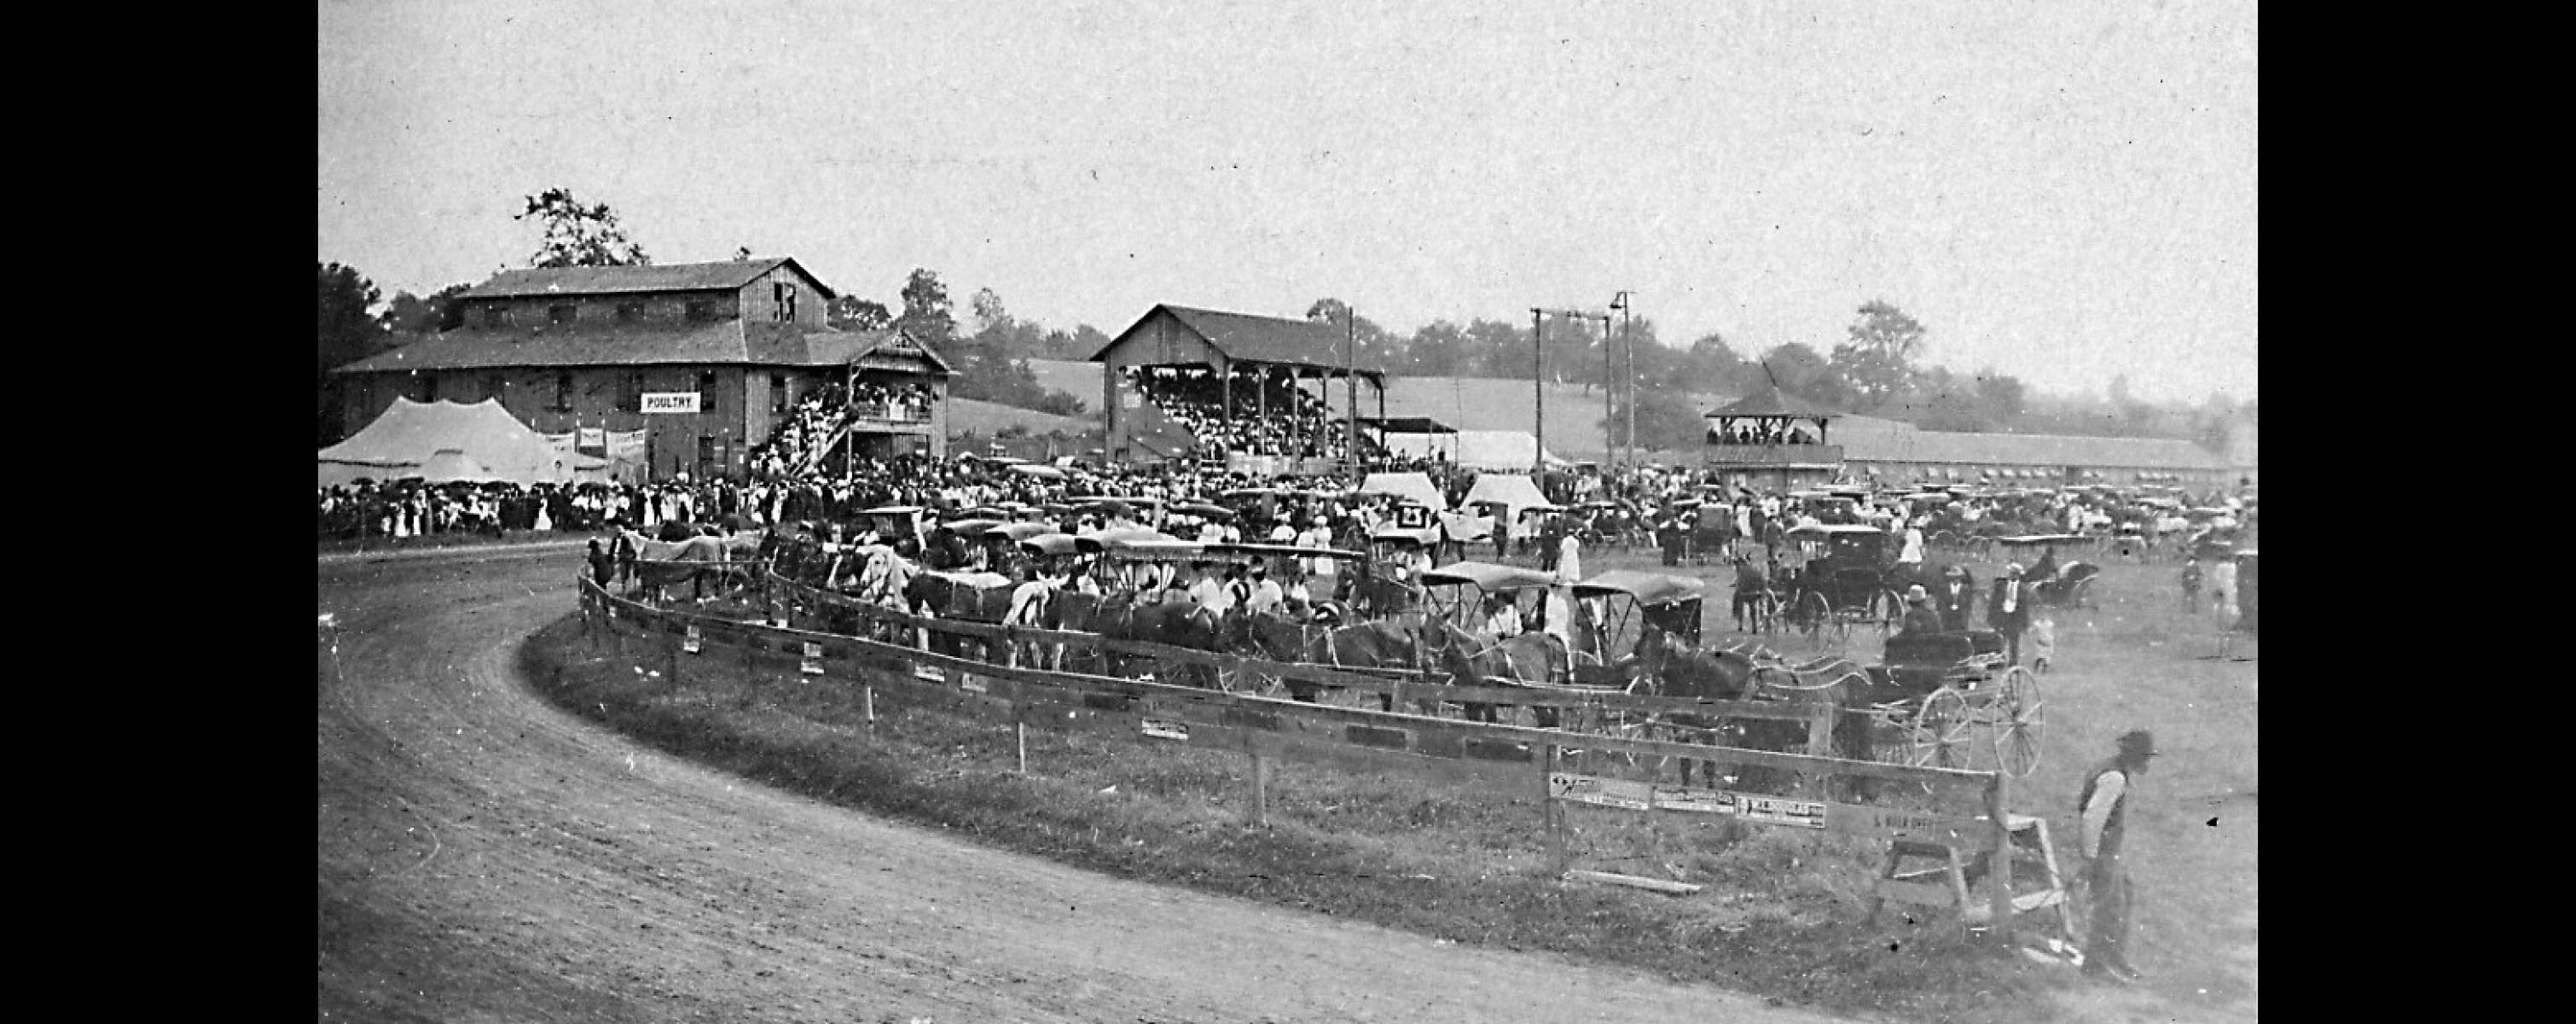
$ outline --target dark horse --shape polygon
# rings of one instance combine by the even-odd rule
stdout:
[[[1263,613],[1228,616],[1226,649],[1275,661],[1344,668],[1410,668],[1414,662],[1415,630],[1401,623],[1385,620],[1345,625],[1312,622]],[[1324,685],[1291,678],[1284,681],[1294,700],[1315,703]],[[1379,693],[1382,710],[1393,711],[1392,695]]]
[[[931,571],[914,573],[902,592],[907,610],[916,615],[999,625],[1008,611],[1011,591],[1008,579],[997,574],[960,575]],[[981,648],[983,643],[966,637],[932,630],[931,650],[951,656],[966,656],[970,648]]]
[[[1679,638],[1649,626],[1639,638],[1639,665],[1658,695],[1723,700],[1797,699],[1828,702],[1839,708],[1860,697],[1868,684],[1867,676],[1845,659],[1828,658],[1799,667],[1755,655],[1769,653],[1756,646],[1751,653],[1741,649],[1695,649]],[[1733,720],[1676,712],[1665,720],[1698,731],[1705,742],[1722,738],[1725,745],[1766,751],[1804,752],[1808,738],[1806,727],[1795,721]],[[1833,732],[1836,752],[1849,757],[1851,743],[1867,743],[1867,723],[1838,713]],[[1773,776],[1766,770],[1753,768],[1741,773],[1756,789]],[[1682,785],[1690,785],[1695,761],[1681,758]],[[1709,781],[1717,782],[1712,764]]]
[[[1123,596],[1059,592],[1047,604],[1041,624],[1046,629],[1089,632],[1107,639],[1164,645],[1214,653],[1223,649],[1223,625],[1216,614],[1190,600],[1138,603]],[[1171,680],[1205,688],[1216,688],[1213,667],[1195,664],[1171,665]],[[1115,675],[1133,656],[1102,652],[1101,672]]]
[[[1534,631],[1491,643],[1444,620],[1427,621],[1422,630],[1425,658],[1451,679],[1453,685],[1477,687],[1520,687],[1562,685],[1571,675],[1571,657],[1560,639],[1551,634]],[[1468,719],[1490,723],[1498,720],[1494,704],[1463,703]],[[1532,707],[1533,716],[1539,728],[1558,728],[1558,708]]]

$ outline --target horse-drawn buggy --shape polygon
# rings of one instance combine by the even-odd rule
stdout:
[[[2054,533],[1999,537],[1996,541],[2008,559],[2026,566],[2035,600],[2048,607],[2099,609],[2098,599],[2094,592],[2095,581],[2101,571],[2096,563],[2080,559],[2058,560],[2060,548],[2088,551],[2096,545],[2097,538],[2082,534]]]
[[[1795,527],[1784,534],[1789,542],[1800,546],[1805,557],[1803,566],[1774,581],[1778,622],[1815,641],[1844,642],[1854,627],[1873,628],[1883,635],[1892,632],[1903,611],[1894,564],[1887,549],[1889,535],[1883,530],[1859,524],[1830,524]]]
[[[1881,663],[1866,667],[1868,687],[1845,697],[1846,712],[1864,717],[1869,745],[1879,760],[1921,766],[1967,768],[1978,762],[1977,751],[1991,747],[1997,767],[2017,777],[2027,777],[2039,763],[2043,707],[2037,677],[2024,667],[2005,665],[2005,646],[2001,635],[1991,631],[1890,636]]]

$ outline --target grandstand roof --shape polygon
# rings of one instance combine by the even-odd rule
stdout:
[[[1346,328],[1327,322],[1272,317],[1158,304],[1113,340],[1089,357],[1088,362],[1104,362],[1110,352],[1163,314],[1233,361],[1289,365],[1331,371],[1345,368]],[[1355,372],[1364,377],[1382,378],[1385,371],[1380,366],[1354,366]]]
[[[742,288],[782,264],[789,265],[821,291],[827,302],[835,296],[831,289],[789,256],[715,262],[657,265],[508,269],[458,295],[463,299],[675,291],[732,290]]]

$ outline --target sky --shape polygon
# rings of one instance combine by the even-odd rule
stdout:
[[[1014,316],[1059,329],[1085,322],[1114,335],[1158,302],[1293,317],[1326,296],[1401,334],[1438,319],[1527,322],[1531,306],[1601,310],[1623,289],[1668,345],[1716,332],[1747,356],[1792,341],[1829,353],[1870,299],[1889,301],[1928,327],[1926,363],[2014,374],[2046,394],[2104,393],[2115,376],[2148,401],[2257,398],[2256,22],[2253,4],[2207,0],[2064,3],[1321,2],[823,3],[325,2],[318,7],[318,260],[355,266],[388,296],[483,280],[538,248],[523,198],[556,185],[612,207],[658,263],[790,254],[829,286],[893,306],[913,267],[936,270],[958,306],[990,287]]]

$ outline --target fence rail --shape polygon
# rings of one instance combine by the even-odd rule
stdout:
[[[912,628],[1001,641],[1085,644],[1093,648],[1288,676],[1324,684],[1445,702],[1518,702],[1543,707],[1603,706],[1609,696],[1714,714],[1810,722],[1810,754],[1757,750],[1476,722],[1389,711],[1371,711],[1166,683],[1008,665],[866,638],[741,621],[616,597],[586,576],[578,579],[585,620],[627,626],[751,651],[791,652],[818,663],[821,672],[873,685],[925,686],[1007,712],[1015,728],[1109,729],[1249,754],[1266,780],[1267,758],[1287,752],[1424,767],[1444,761],[1471,774],[1509,780],[1537,767],[1552,837],[1561,835],[1562,802],[1734,814],[1752,824],[1804,827],[1901,841],[1945,842],[1994,850],[1996,864],[2010,864],[2010,833],[1992,823],[2007,820],[2010,778],[2001,772],[1930,768],[1822,756],[1835,710],[1831,705],[1704,702],[1627,695],[1569,697],[1518,688],[1441,686],[1087,635],[916,617],[826,594],[771,576],[770,581]],[[1838,778],[1921,785],[1938,798],[1975,803],[1982,816],[1596,779],[1564,772],[1562,758],[1575,750],[1789,772],[1813,795]],[[2009,933],[2012,906],[2009,867],[1993,873],[1993,899],[1987,911],[1999,932]]]

